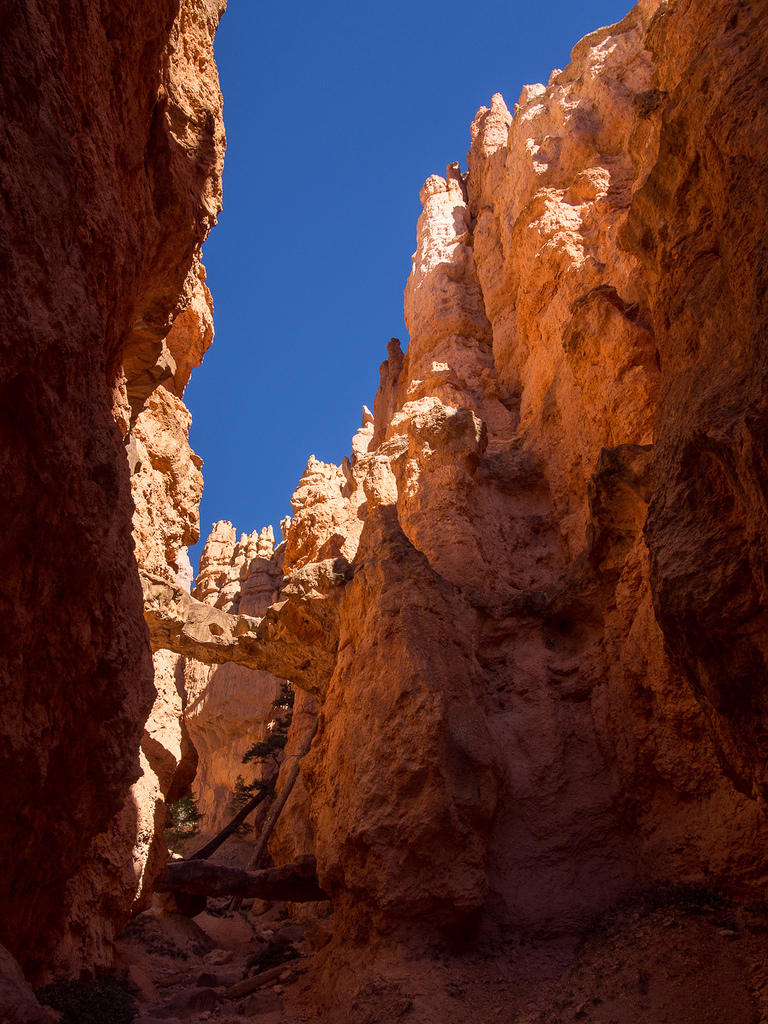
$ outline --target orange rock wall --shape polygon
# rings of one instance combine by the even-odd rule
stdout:
[[[31,977],[88,966],[104,954],[98,920],[123,920],[139,887],[143,864],[124,866],[131,847],[104,852],[104,837],[121,814],[123,840],[150,842],[143,812],[126,804],[130,786],[143,774],[139,742],[156,695],[131,532],[133,507],[123,436],[158,383],[186,370],[173,357],[168,328],[179,311],[189,320],[199,291],[199,247],[218,213],[224,138],[212,38],[224,4],[218,0],[161,0],[137,11],[115,3],[43,3],[27,0],[7,6],[1,17],[4,55],[0,78],[4,125],[0,235],[1,338],[0,482],[4,497],[2,552],[5,578],[0,706],[0,866],[3,909],[0,938]]]
[[[287,532],[285,568],[334,557],[352,580],[331,596],[341,616],[339,654],[299,793],[272,845],[276,856],[313,844],[323,884],[334,897],[337,936],[355,941],[391,933],[410,938],[573,931],[618,898],[655,882],[700,882],[762,897],[768,869],[762,786],[765,565],[764,364],[759,343],[765,328],[765,163],[766,32],[759,3],[643,0],[621,23],[586,36],[546,85],[526,86],[511,114],[500,95],[473,120],[468,175],[453,165],[424,185],[413,268],[404,294],[409,350],[391,342],[371,423],[367,411],[351,456],[338,468],[311,459],[294,497],[294,518]]]
[[[201,600],[258,615],[280,594],[281,573],[302,572],[313,602],[333,604],[340,625],[337,664],[321,706],[317,736],[271,848],[275,857],[315,850],[340,941],[574,931],[616,898],[656,881],[693,881],[763,898],[765,885],[766,467],[766,116],[768,32],[759,0],[644,0],[619,24],[586,37],[546,85],[525,86],[512,114],[498,95],[473,120],[468,168],[427,179],[405,304],[410,346],[391,341],[376,400],[341,467],[310,461],[297,489],[284,547],[216,534],[198,586]],[[196,539],[201,464],[188,447],[183,387],[213,336],[199,248],[219,209],[223,130],[212,40],[224,0],[160,0],[137,14],[112,4],[22,1],[4,11],[0,97],[5,113],[1,232],[0,482],[4,496],[0,735],[0,939],[31,977],[76,973],[108,959],[113,930],[147,899],[162,858],[163,805],[189,786],[194,761],[187,726],[205,756],[197,789],[213,823],[240,755],[279,683],[231,666],[197,671],[164,651],[150,659],[136,568],[189,581],[184,547]],[[288,760],[314,724],[314,701],[299,699]]]

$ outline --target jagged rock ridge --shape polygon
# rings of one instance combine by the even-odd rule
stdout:
[[[760,732],[764,574],[757,523],[765,524],[761,444],[764,373],[754,355],[765,318],[760,213],[740,211],[727,198],[766,184],[765,149],[754,134],[764,122],[766,32],[758,4],[646,1],[617,25],[587,35],[546,85],[525,86],[512,114],[499,95],[472,122],[468,175],[454,165],[425,183],[414,264],[405,294],[408,352],[392,340],[372,416],[366,412],[350,458],[337,468],[311,459],[297,490],[283,556],[285,576],[332,557],[349,565],[348,581],[326,595],[338,613],[338,658],[321,702],[319,731],[302,773],[304,784],[272,846],[283,855],[316,852],[322,885],[334,898],[337,937],[356,941],[384,934],[434,939],[480,924],[482,932],[548,934],[578,929],[611,902],[650,884],[685,879],[744,893],[761,893],[766,875]]]

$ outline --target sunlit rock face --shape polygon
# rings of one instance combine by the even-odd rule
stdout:
[[[764,366],[758,341],[765,329],[764,209],[754,197],[766,193],[765,109],[766,28],[757,4],[650,1],[581,41],[547,85],[527,86],[510,110],[499,95],[472,122],[468,175],[453,165],[424,184],[413,269],[404,294],[409,350],[391,341],[371,424],[367,409],[350,458],[339,468],[311,459],[297,489],[285,550],[286,567],[332,557],[351,566],[339,595],[340,647],[313,746],[271,848],[277,857],[315,850],[323,886],[334,896],[336,937],[353,942],[390,934],[413,939],[520,930],[539,936],[577,929],[617,898],[656,882],[685,880],[756,895],[766,880],[762,687],[765,590]]]
[[[145,626],[132,532],[133,502],[124,440],[128,432],[148,457],[146,507],[155,509],[136,531],[136,550],[164,572],[183,568],[182,548],[195,537],[200,465],[184,450],[187,415],[179,401],[185,378],[209,341],[199,249],[220,207],[224,137],[212,39],[224,3],[217,0],[160,0],[137,11],[116,3],[42,5],[22,0],[4,12],[0,85],[7,137],[2,167],[4,206],[0,236],[3,291],[0,449],[2,453],[4,598],[0,714],[0,869],[3,909],[0,938],[31,977],[78,972],[108,958],[110,937],[142,896],[164,793],[183,758],[183,738],[162,723],[177,720],[181,704],[172,664],[163,658],[155,682]]]

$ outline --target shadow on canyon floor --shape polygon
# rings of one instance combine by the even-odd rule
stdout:
[[[135,1024],[188,1021],[234,1024],[253,1020],[266,1024],[387,1024],[395,1020],[421,1024],[633,1024],[756,1024],[768,1016],[768,906],[738,906],[712,889],[686,886],[651,890],[603,915],[583,937],[538,942],[512,935],[508,941],[460,955],[388,945],[340,950],[332,942],[332,907],[247,901],[242,913],[228,914],[225,901],[210,901],[208,910],[192,920],[154,908],[135,919],[118,938],[118,978],[127,978],[134,988],[138,1011]],[[248,854],[247,842],[227,855],[228,862]]]

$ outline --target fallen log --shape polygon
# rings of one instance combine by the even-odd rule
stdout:
[[[253,871],[231,868],[201,860],[178,861],[168,864],[156,887],[159,892],[179,892],[212,897],[229,895],[242,898],[253,897],[266,900],[298,902],[320,902],[328,899],[327,894],[320,888],[316,872],[316,862],[314,856],[308,855],[284,866]]]
[[[283,964],[267,970],[250,978],[245,979],[229,988],[225,994],[225,998],[230,999],[237,999],[271,983],[279,980],[282,975],[291,969]]]

